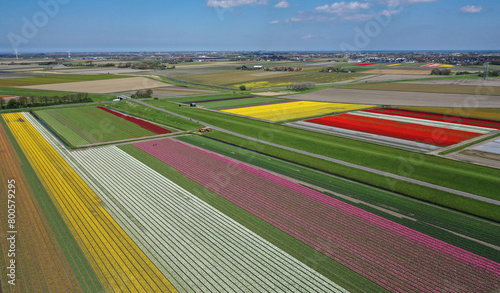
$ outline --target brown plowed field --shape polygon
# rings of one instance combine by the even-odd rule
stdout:
[[[61,91],[77,92],[100,93],[108,93],[130,91],[153,88],[163,87],[168,86],[168,84],[143,77],[131,77],[129,78],[124,78],[103,80],[87,81],[73,82],[27,86],[20,87],[23,88]]]
[[[0,194],[7,194],[7,180],[15,179],[16,195],[15,201],[16,207],[16,262],[16,286],[7,283],[6,272],[7,262],[11,259],[7,257],[8,244],[5,236],[0,241],[2,254],[1,258],[2,271],[1,279],[1,292],[78,292],[82,291],[38,203],[34,197],[33,192],[27,183],[21,168],[22,164],[4,129],[0,124],[0,160],[2,164],[0,171]],[[1,225],[0,231],[3,236],[7,231],[7,201],[3,195],[0,212]]]

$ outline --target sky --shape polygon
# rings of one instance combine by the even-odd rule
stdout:
[[[318,0],[189,0],[180,1],[160,0],[22,0],[0,0],[0,52],[65,52],[69,50],[76,52],[186,51],[240,51],[244,50],[291,51],[361,51],[384,50],[500,50],[500,0],[368,0],[346,1]]]

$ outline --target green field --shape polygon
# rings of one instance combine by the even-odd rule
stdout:
[[[10,79],[0,79],[0,86],[16,86],[37,85],[48,84],[61,83],[98,80],[115,79],[129,77],[124,75],[115,75],[102,74],[98,75],[51,75],[39,77],[16,78]]]
[[[118,147],[185,189],[244,226],[302,262],[348,290],[357,291],[382,292],[386,292],[386,290],[348,269],[342,265],[325,256],[309,246],[248,212],[184,176],[177,171],[160,160],[146,153],[132,145],[122,145]]]
[[[220,94],[210,95],[191,97],[184,97],[178,98],[174,97],[168,98],[166,99],[174,102],[179,103],[201,102],[206,100],[225,99],[243,97],[255,97],[247,94],[241,94],[237,93],[239,94]]]
[[[79,107],[81,108],[63,109],[58,109],[37,111],[34,113],[53,129],[68,142],[74,146],[86,145],[96,143],[113,141],[154,135],[156,134],[143,128],[133,123],[109,113],[95,107]]]
[[[437,157],[414,153],[359,141],[326,135],[275,124],[198,109],[188,108],[179,108],[174,104],[163,101],[151,101],[150,104],[168,109],[198,120],[242,134],[267,141],[337,159],[395,174],[495,199],[500,199],[497,189],[500,184],[500,170]],[[397,180],[324,161],[281,149],[273,150],[273,146],[261,145],[262,149],[275,152],[275,156],[280,157],[285,154],[295,158],[291,161],[303,160],[306,165],[404,194],[431,202],[488,218],[500,219],[500,211],[493,205],[439,191],[429,188]],[[248,144],[248,142],[219,132],[212,132],[210,136],[233,141],[237,144]]]
[[[294,101],[289,99],[281,99],[265,97],[253,97],[255,98],[241,99],[235,100],[219,101],[200,103],[198,104],[204,107],[210,109],[223,109],[241,107],[254,106],[275,103],[290,101]]]
[[[50,226],[56,238],[58,243],[69,263],[83,291],[91,293],[96,292],[104,292],[104,289],[93,269],[72,234],[49,195],[38,178],[38,177],[3,119],[0,118],[0,122],[5,130],[17,153],[22,163],[22,170],[26,177],[26,181],[32,189],[38,203]]]
[[[67,95],[78,94],[75,92],[53,91],[33,89],[10,87],[0,86],[0,95],[4,95],[9,96],[9,95],[16,96],[23,96],[27,97],[32,96],[40,98],[41,97],[52,97],[59,96],[59,97]],[[94,101],[110,101],[116,98],[116,96],[110,95],[89,93],[89,97]]]
[[[451,233],[447,233],[437,227],[443,227],[454,232],[491,244],[495,245],[500,241],[498,233],[500,226],[496,223],[487,221],[448,209],[429,204],[386,190],[326,173],[301,165],[242,148],[205,137],[192,135],[179,137],[178,140],[257,166],[313,185],[334,192],[326,194],[361,208],[429,235],[495,261],[500,261],[500,256],[495,249],[456,235]],[[338,193],[352,197],[356,201],[350,201],[332,194]],[[415,221],[394,215],[393,212],[417,220]],[[373,208],[374,205],[385,210]]]
[[[336,73],[304,72],[280,72],[274,75],[275,72],[267,71],[241,71],[235,70],[231,72],[215,73],[196,75],[189,75],[177,77],[180,80],[193,83],[237,88],[241,85],[246,85],[246,87],[250,89],[257,88],[262,88],[280,86],[285,86],[292,83],[305,82],[330,83],[342,81],[361,77],[366,75],[358,73],[353,73],[349,74],[345,73],[340,74]]]
[[[176,129],[185,130],[189,130],[198,129],[201,125],[195,122],[180,118],[176,116],[165,113],[137,103],[126,100],[111,105],[111,109],[116,109],[141,118],[168,126]]]

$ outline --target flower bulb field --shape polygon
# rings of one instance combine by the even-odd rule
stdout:
[[[326,102],[301,100],[302,94],[287,88],[264,89],[273,96],[259,97],[259,92],[241,92],[189,83],[187,79],[174,85],[200,88],[199,95],[125,99],[120,101],[0,111],[0,192],[3,202],[1,210],[0,292],[319,292],[470,292],[491,293],[500,291],[500,169],[464,159],[463,151],[473,148],[479,152],[499,140],[500,118],[495,119],[495,109],[473,111],[487,116],[446,115],[443,109],[412,108],[378,103]],[[354,65],[361,70],[384,64],[368,62]],[[165,81],[166,76],[155,76],[155,82]],[[49,77],[39,81],[48,83],[57,78]],[[280,74],[281,79],[298,74]]]

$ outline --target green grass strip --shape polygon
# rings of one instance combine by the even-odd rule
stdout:
[[[406,195],[435,204],[496,221],[500,221],[500,209],[495,205],[456,195],[431,188],[407,182],[389,178],[373,173],[353,168],[305,155],[260,143],[243,139],[223,132],[212,132],[207,136],[226,142],[260,152],[289,161],[337,175],[348,178],[394,192]]]
[[[299,260],[346,289],[353,292],[387,292],[383,288],[327,257],[300,241],[246,211],[191,180],[187,178],[176,170],[153,156],[146,153],[132,145],[122,145],[118,147],[185,189],[228,216]]]
[[[134,116],[158,123],[178,129],[185,130],[189,130],[196,129],[200,128],[200,124],[193,121],[186,120],[173,115],[168,114],[134,102],[125,100],[111,105],[111,108],[130,114]]]
[[[500,170],[439,157],[431,156],[355,140],[328,135],[276,124],[207,110],[179,107],[167,101],[149,101],[148,103],[192,118],[210,124],[251,137],[329,157],[426,182],[495,199],[500,201],[500,195],[497,190],[500,185]],[[373,175],[376,180],[365,177],[367,183],[393,190],[403,183],[398,180]],[[407,189],[396,191],[413,196],[419,197],[419,193],[415,190]],[[350,168],[350,174],[355,175],[361,171]],[[349,173],[341,175],[349,178]],[[440,200],[439,204],[445,204],[445,201]]]
[[[0,119],[0,122],[4,128],[18,155],[22,163],[22,170],[26,177],[27,181],[33,192],[60,246],[71,268],[83,291],[91,293],[98,292],[104,292],[104,289],[93,269],[65,223],[63,219],[29,162],[21,148],[3,119]]]
[[[294,163],[212,139],[205,136],[190,135],[176,138],[179,140],[240,161],[305,182],[332,192],[327,194],[335,198],[426,234],[500,263],[500,255],[497,250],[451,233],[444,232],[440,227],[494,245],[500,242],[500,238],[497,232],[500,228],[498,224],[469,215],[449,209],[426,203],[422,201],[386,190],[337,176]],[[370,205],[351,201],[335,195],[332,193],[339,193],[364,202]],[[370,204],[416,220],[414,221],[407,218],[402,218],[393,214],[371,207]]]

